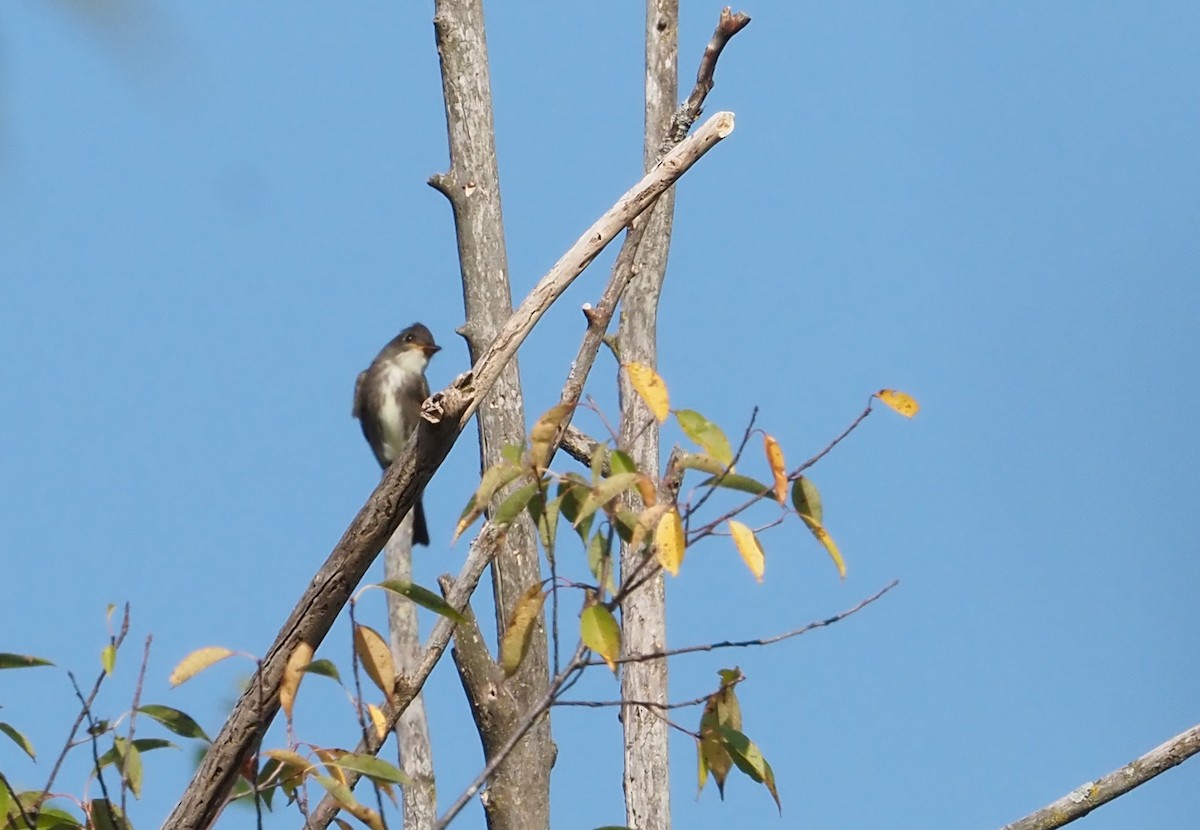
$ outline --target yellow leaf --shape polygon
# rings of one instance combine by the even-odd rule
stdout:
[[[685,554],[686,542],[683,530],[681,518],[676,508],[672,507],[659,520],[655,533],[656,556],[662,567],[674,576],[677,575]]]
[[[500,652],[500,664],[507,678],[516,673],[529,648],[535,624],[543,606],[546,594],[542,590],[540,581],[529,587],[521,596],[515,605],[512,617],[501,639]]]
[[[307,642],[301,641],[289,657],[284,669],[280,687],[280,702],[288,721],[292,721],[295,698],[304,673],[302,669],[312,661],[313,649]]]
[[[388,730],[386,717],[383,712],[378,706],[368,703],[366,708],[377,737],[381,742],[386,738]]]
[[[625,363],[624,367],[635,390],[660,423],[664,422],[669,414],[669,393],[663,380],[653,368],[637,363]]]
[[[103,669],[106,674],[111,676],[114,672],[117,653],[115,645],[110,643],[102,650],[101,659]]]
[[[898,390],[884,389],[876,393],[876,397],[886,405],[907,418],[911,418],[918,412],[920,407],[917,401],[909,395]]]
[[[177,686],[219,661],[231,656],[236,652],[226,648],[213,646],[198,649],[185,656],[174,669],[169,677],[169,683],[173,686]]]
[[[653,505],[640,513],[634,526],[629,544],[631,550],[639,550],[649,534],[655,530],[666,512],[671,508],[667,505]]]
[[[395,670],[393,658],[388,644],[380,634],[367,626],[356,625],[354,635],[355,651],[369,677],[386,696],[391,696],[395,682]]]
[[[584,608],[581,617],[581,638],[585,646],[600,655],[613,672],[617,671],[616,660],[620,652],[620,631],[615,619],[610,611],[603,604],[593,603]]]
[[[348,781],[344,771],[336,762],[343,755],[347,753],[343,750],[334,748],[324,748],[318,747],[314,749],[314,753],[322,762],[327,772],[342,785],[347,785]]]
[[[292,750],[282,749],[274,749],[272,750],[265,750],[262,754],[279,762],[284,765],[302,773],[312,769],[313,765],[304,757]]]
[[[762,583],[765,564],[765,560],[763,552],[754,532],[747,526],[731,519],[728,524],[735,544],[743,560],[758,582]]]
[[[840,576],[843,580],[846,575],[846,569],[844,561],[836,544],[824,527],[808,515],[801,514],[801,517],[819,542],[824,546],[837,567]]]
[[[784,457],[782,450],[776,439],[769,435],[764,435],[764,449],[774,480],[774,493],[780,505],[785,505],[787,496],[788,482]]]

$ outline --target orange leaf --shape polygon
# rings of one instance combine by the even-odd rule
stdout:
[[[774,480],[774,491],[776,498],[780,505],[785,505],[787,496],[788,482],[784,457],[782,450],[776,439],[769,435],[764,435],[764,449]]]
[[[280,687],[280,702],[288,721],[292,720],[295,698],[304,673],[302,669],[312,661],[313,649],[307,642],[301,641],[295,648],[289,657],[284,669]]]

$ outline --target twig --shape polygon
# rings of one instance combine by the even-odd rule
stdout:
[[[386,723],[385,735],[391,731],[407,707],[420,691],[432,670],[441,658],[455,628],[455,622],[440,616],[427,641],[413,674],[399,679],[394,700],[385,702],[384,711]],[[455,580],[447,598],[447,603],[460,612],[465,608],[483,572],[497,551],[497,529],[489,523],[471,545],[466,561]],[[322,830],[329,825],[340,808],[339,801],[326,794],[306,823],[307,830]],[[372,732],[354,751],[360,754],[376,754],[384,743]],[[349,787],[353,788],[360,777],[359,773],[343,769]]]
[[[140,699],[144,684],[144,680],[147,667],[152,639],[152,635],[148,635],[145,642],[143,656],[135,688],[130,712],[127,735],[127,739],[131,747],[133,746],[135,727],[135,721],[140,703]],[[123,787],[121,793],[121,814],[126,815],[126,788]]]
[[[64,761],[67,754],[74,744],[74,738],[87,713],[90,706],[94,701],[107,674],[103,669],[95,682],[82,710],[76,718],[69,732],[63,747],[52,768],[41,796],[37,800],[35,810],[40,810],[40,806],[48,797],[54,781]],[[115,649],[119,649],[128,632],[130,623],[130,606],[127,602],[124,607],[122,622],[120,629],[114,637],[110,637],[110,644]]]
[[[872,396],[864,409],[849,426],[818,453],[800,465],[788,475],[789,480],[796,480],[804,471],[813,466],[831,451],[854,431],[873,411],[874,396]]]
[[[788,480],[793,481],[800,477],[803,472],[814,465],[828,454],[857,428],[872,411],[873,396],[863,411],[855,418],[853,422],[820,451],[788,474]],[[692,533],[688,539],[689,545],[712,534],[719,525],[773,494],[772,489],[768,488],[761,493],[752,497],[702,526]]]
[[[0,771],[0,784],[2,784],[9,795],[9,799],[11,803],[16,805],[25,824],[25,827],[29,830],[34,830],[35,826],[34,820],[26,811],[24,804],[19,798],[16,792],[4,774]],[[40,801],[38,805],[40,808]]]
[[[581,671],[586,664],[585,656],[588,650],[581,642],[567,667],[554,678],[546,692],[526,714],[517,728],[502,747],[496,751],[485,766],[475,778],[450,806],[437,823],[436,830],[443,830],[479,791],[495,771],[516,746],[524,735],[544,713],[548,710],[570,676]]]
[[[594,708],[637,706],[650,709],[666,710],[691,707],[704,704],[708,699],[709,695],[704,695],[691,700],[672,703],[662,703],[653,701],[627,700],[590,701],[582,700],[555,700],[552,706],[564,706]]]
[[[838,622],[856,613],[880,598],[899,584],[898,579],[893,581],[873,595],[863,600],[854,606],[831,617],[821,620],[811,622],[797,629],[769,637],[738,641],[723,641],[633,655],[627,655],[616,658],[614,662],[627,663],[661,659],[677,655],[700,652],[707,652],[719,649],[769,645],[804,634],[811,630],[828,626]],[[603,661],[591,660],[586,665],[606,665]]]
[[[112,801],[107,789],[105,778],[100,762],[98,747],[98,737],[95,723],[92,717],[89,701],[85,699],[73,673],[69,671],[67,673],[77,697],[81,703],[84,716],[88,722],[90,741],[97,779],[105,802],[111,809]],[[121,763],[124,767],[124,761],[119,752],[114,752]],[[122,769],[122,782],[124,782],[124,773]]]
[[[668,135],[664,143],[669,146],[681,140],[702,112],[703,104],[708,94],[714,86],[714,74],[718,60],[728,41],[751,21],[750,17],[743,12],[731,13],[731,7],[725,7],[722,11],[716,28],[710,41],[707,45],[699,65],[695,84],[689,97],[681,106],[674,118]]]
[[[1200,752],[1200,724],[1171,739],[1126,765],[1092,782],[1086,782],[1053,803],[1017,821],[1005,826],[1002,830],[1053,830],[1084,816],[1100,806],[1130,791]]]
[[[695,505],[689,505],[685,522],[689,520],[692,514],[699,510],[718,488],[721,483],[733,470],[740,460],[751,434],[760,408],[754,406],[750,418],[736,453],[731,461],[719,475],[715,477],[708,488]],[[685,523],[685,532],[688,527]]]

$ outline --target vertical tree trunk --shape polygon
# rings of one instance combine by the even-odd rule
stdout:
[[[674,190],[665,192],[651,212],[635,261],[635,275],[624,296],[619,331],[620,359],[654,366],[657,362],[657,310],[668,257],[674,200]],[[641,706],[623,708],[626,823],[636,830],[660,830],[671,826],[667,725],[657,714]],[[644,163],[647,170],[655,165],[677,104],[678,0],[647,0]],[[628,654],[662,650],[666,644],[664,576],[660,573],[622,603],[623,651]],[[622,373],[620,388],[622,414],[620,442],[642,471],[658,477],[659,434],[653,418]],[[667,702],[667,664],[665,660],[625,663],[621,678],[623,699]],[[630,573],[637,559],[623,547],[622,573]]]
[[[489,71],[481,0],[437,0],[434,23],[441,64],[448,127],[451,164],[449,172],[430,182],[450,199],[455,219],[467,322],[459,332],[467,339],[473,363],[512,314],[495,147]],[[549,827],[549,777],[554,755],[548,720],[540,721],[496,772],[483,799],[491,829]],[[493,583],[498,629],[502,632],[523,590],[540,580],[540,565],[531,522],[525,516],[509,528],[493,566]],[[512,359],[479,410],[481,468],[485,469],[500,460],[503,446],[524,440],[525,421],[517,361]],[[543,621],[539,620],[527,657],[518,673],[504,683],[504,692],[512,704],[501,708],[514,716],[490,717],[489,734],[482,735],[486,751],[503,743],[521,716],[548,688],[547,640]],[[474,707],[488,704],[496,689],[468,689]]]
[[[398,744],[400,765],[413,781],[403,790],[404,830],[433,830],[437,816],[436,791],[433,769],[431,744],[423,695],[419,693],[402,714],[395,728]],[[417,605],[387,591],[390,648],[398,671],[411,676],[416,670],[421,649],[419,635]],[[412,532],[413,516],[410,511],[384,548],[385,579],[412,582]]]

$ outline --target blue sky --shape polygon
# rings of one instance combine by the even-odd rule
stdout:
[[[669,588],[672,645],[774,634],[848,607],[896,577],[902,585],[860,616],[773,648],[686,656],[672,666],[672,697],[685,700],[715,688],[717,668],[740,665],[745,727],[775,767],[784,813],[744,778],[695,798],[694,750],[685,735],[673,736],[672,802],[679,827],[999,827],[1197,723],[1199,448],[1191,423],[1200,401],[1200,212],[1199,7],[1193,3],[801,3],[761,0],[723,59],[708,111],[734,110],[738,129],[682,181],[659,340],[672,400],[739,432],[753,405],[794,464],[825,446],[882,386],[908,390],[924,407],[913,423],[881,410],[812,472],[850,571],[844,584],[813,539],[795,523],[766,535],[767,579],[757,586],[724,539],[698,546]],[[174,691],[165,678],[190,649],[216,643],[259,655],[378,477],[349,407],[355,375],[399,328],[421,319],[446,347],[429,369],[435,389],[467,367],[452,223],[445,200],[423,182],[447,163],[429,4],[122,3],[92,18],[67,3],[6,4],[0,12],[0,385],[0,553],[7,598],[0,613],[0,649],[54,658],[60,668],[3,673],[0,716],[27,732],[40,752],[36,769],[0,740],[0,767],[22,787],[40,783],[74,713],[65,667],[86,678],[98,670],[106,603],[132,602],[135,629],[101,707],[114,714],[127,704],[143,637],[155,636],[143,700],[185,708],[214,733],[248,666],[225,665]],[[500,162],[513,289],[518,300],[586,226],[638,177],[641,155],[641,3],[488,5]],[[556,712],[555,828],[586,828],[622,822],[619,726],[612,710]],[[553,402],[582,332],[578,306],[600,296],[607,258],[585,273],[520,353],[531,417]],[[428,685],[442,801],[448,804],[481,764],[478,741],[448,662]],[[459,567],[466,546],[447,539],[478,474],[473,435],[466,435],[427,491],[433,545],[416,565],[423,582]],[[1200,806],[1200,772],[1193,761],[1085,819],[1088,829],[1188,825]],[[300,730],[317,741],[347,742],[354,726],[333,684],[314,677],[302,690]],[[189,755],[153,758],[138,826],[159,824],[189,776]],[[720,5],[684,3],[680,71],[687,87]],[[612,698],[615,684],[597,671],[579,695]],[[594,372],[592,393],[611,401],[612,361]],[[341,625],[322,653],[344,664],[349,636]],[[69,765],[58,788],[79,792],[84,763]],[[381,596],[359,612],[382,626]]]

